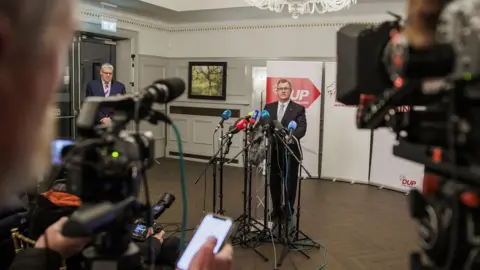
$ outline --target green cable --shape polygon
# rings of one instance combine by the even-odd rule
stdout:
[[[183,149],[181,135],[177,127],[172,123],[171,125],[173,130],[174,130],[177,142],[179,160],[180,172],[181,183],[182,195],[183,210],[182,219],[182,229],[180,235],[180,239],[179,252],[183,252],[185,245],[186,227],[188,212],[188,204],[186,188],[185,166],[184,159]]]

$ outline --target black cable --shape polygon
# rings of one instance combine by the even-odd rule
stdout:
[[[146,170],[143,164],[140,170],[139,175],[142,179],[144,184],[144,191],[146,203],[147,213],[148,218],[147,221],[147,227],[150,228],[153,226],[153,214],[151,210],[150,196]],[[135,132],[137,135],[140,134],[140,119],[139,115],[141,103],[139,98],[135,103],[135,107],[134,114]],[[153,241],[150,241],[149,248],[150,253],[151,269],[154,269],[155,265],[155,253],[153,243]],[[142,153],[139,147],[138,152],[139,156],[142,157]]]

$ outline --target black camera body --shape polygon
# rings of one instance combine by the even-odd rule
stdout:
[[[397,136],[397,143],[392,147],[395,156],[426,165],[422,192],[413,189],[409,194],[411,216],[418,223],[421,240],[421,248],[426,260],[421,260],[420,252],[411,255],[411,270],[433,270],[480,269],[480,238],[478,229],[480,225],[480,172],[480,53],[480,28],[471,22],[479,20],[480,0],[454,0],[447,3],[441,14],[437,27],[437,34],[432,45],[421,49],[413,47],[402,33],[404,23],[400,20],[382,23],[378,26],[352,25],[346,26],[338,32],[337,98],[340,102],[350,105],[358,105],[356,120],[357,128],[364,129],[390,128]],[[400,110],[398,106],[407,106],[409,110]]]

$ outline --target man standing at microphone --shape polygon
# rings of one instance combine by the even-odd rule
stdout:
[[[282,142],[278,141],[272,147],[272,155],[270,170],[270,189],[273,207],[272,220],[284,220],[285,217],[293,216],[297,189],[299,166],[298,162],[293,157],[289,157],[289,165],[285,164],[285,148]],[[290,98],[293,90],[291,82],[285,79],[280,79],[276,85],[276,93],[278,98],[277,102],[266,104],[264,110],[267,110],[270,114],[272,121],[276,120],[281,123],[283,127],[287,127],[290,121],[296,121],[297,127],[293,134],[298,141],[305,136],[307,128],[306,111],[303,106],[294,102]],[[293,143],[289,145],[295,156],[300,157],[300,147],[294,139]],[[282,209],[282,181],[286,180],[286,194],[285,199],[286,209]],[[288,175],[285,180],[285,173],[288,166]]]

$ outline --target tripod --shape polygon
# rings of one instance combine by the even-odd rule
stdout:
[[[306,173],[309,177],[310,174],[303,165],[300,159],[295,154],[278,132],[274,132],[274,135],[277,147],[277,153],[280,153],[279,144],[280,141],[283,145],[285,160],[285,172],[282,173],[282,209],[286,209],[288,217],[285,218],[284,214],[284,220],[278,224],[278,232],[277,241],[283,245],[282,253],[277,263],[277,267],[281,266],[287,254],[292,251],[298,251],[308,259],[310,259],[310,256],[306,254],[303,250],[314,248],[319,249],[321,246],[300,230],[300,216],[301,184],[302,178],[298,184],[298,192],[296,222],[295,232],[290,230],[290,225],[293,220],[290,220],[290,216],[293,219],[288,193],[288,181],[290,165],[290,159],[293,157],[296,161]],[[283,236],[282,233],[282,228],[283,230]]]
[[[252,194],[252,166],[249,161],[248,150],[256,141],[249,142],[248,144],[249,132],[247,128],[244,133],[244,148],[234,157],[230,160],[234,159],[243,152],[244,164],[244,179],[243,200],[243,214],[238,217],[234,222],[238,223],[237,229],[236,233],[231,236],[232,244],[237,245],[237,244],[251,249],[265,261],[269,260],[266,256],[259,252],[256,248],[252,243],[253,239],[248,237],[252,232],[252,227],[256,229],[256,231],[261,231],[262,224],[256,220],[252,218],[251,214]]]

